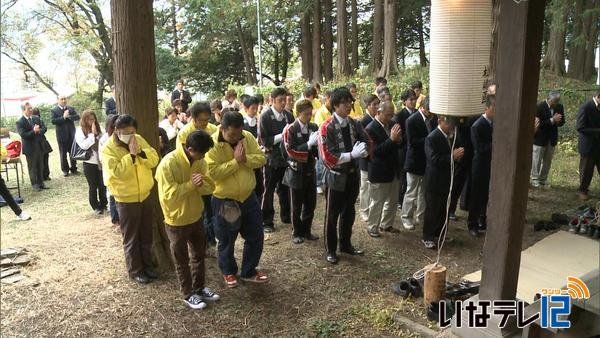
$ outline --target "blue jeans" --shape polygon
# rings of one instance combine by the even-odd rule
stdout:
[[[116,202],[114,198],[107,189],[107,194],[109,197],[109,210],[111,218],[111,224],[115,224],[119,223],[119,215],[116,206]]]
[[[218,240],[218,262],[221,272],[225,275],[233,275],[237,274],[238,268],[234,255],[234,245],[239,233],[244,240],[243,254],[241,272],[240,276],[243,278],[249,278],[256,275],[256,269],[262,256],[264,236],[262,225],[262,213],[254,192],[243,202],[236,202],[241,210],[241,225],[239,229],[233,230],[229,227],[221,215],[219,211],[225,200],[220,199],[213,196],[212,201],[213,214],[215,215],[213,224],[216,237]]]
[[[216,245],[215,233],[213,223],[213,213],[211,205],[212,203],[212,195],[204,195],[202,197],[204,205],[203,220],[203,225],[206,241],[210,245]]]
[[[317,187],[325,185],[324,184],[324,165],[321,159],[317,159],[316,164],[316,185]]]

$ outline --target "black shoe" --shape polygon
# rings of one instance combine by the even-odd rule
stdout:
[[[455,213],[451,212],[449,212],[448,217],[448,219],[452,221],[456,221],[458,219]]]
[[[314,241],[319,239],[319,237],[315,235],[314,235],[311,233],[308,234],[308,235],[304,237],[307,240]]]
[[[392,290],[397,294],[403,298],[408,298],[411,292],[410,289],[409,283],[406,281],[400,281],[402,282],[392,284]]]
[[[364,255],[364,251],[362,250],[357,249],[353,247],[349,247],[349,248],[340,249],[340,253],[341,252],[351,255]]]
[[[479,231],[475,228],[469,228],[469,231],[468,229],[469,234],[473,237],[478,237],[479,235]]]
[[[76,168],[75,170],[71,170],[71,174],[76,175],[80,174],[79,173],[79,172]]]
[[[486,232],[487,228],[487,222],[480,222],[477,228],[478,231],[481,232]]]
[[[304,242],[304,239],[301,237],[297,236],[293,236],[292,242],[295,244],[300,244]]]
[[[282,218],[281,221],[282,219],[282,223],[287,224],[291,224],[291,219],[289,218]]]
[[[47,181],[51,181],[51,178],[50,177],[46,177],[42,180]]]
[[[152,267],[148,267],[144,269],[144,273],[149,279],[153,279],[155,280],[159,278],[158,274],[155,271]]]
[[[151,283],[151,279],[143,274],[139,274],[141,275],[133,276],[132,278],[134,281],[140,284],[146,284]]]
[[[327,262],[331,263],[332,264],[337,264],[338,262],[338,258],[336,254],[334,253],[328,253],[326,257]]]
[[[69,172],[63,172],[63,177],[68,177],[69,176]]]
[[[105,212],[101,209],[96,209],[95,208],[94,213],[99,216],[104,214],[102,213]]]
[[[264,225],[263,228],[264,233],[273,233],[275,230],[273,225]]]
[[[422,286],[417,279],[411,277],[411,278],[408,279],[408,282],[411,293],[414,298],[417,298],[422,297],[423,293],[422,288]]]

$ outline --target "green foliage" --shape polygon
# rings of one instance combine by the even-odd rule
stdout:
[[[323,319],[319,319],[312,322],[311,325],[312,329],[314,330],[317,337],[326,337],[339,336],[343,333],[345,329],[345,325],[337,321],[327,320]]]
[[[94,98],[94,93],[79,92],[68,98],[68,105],[74,107],[80,115],[84,110],[91,109],[95,112],[97,116],[99,115],[103,115],[103,107],[98,105]]]

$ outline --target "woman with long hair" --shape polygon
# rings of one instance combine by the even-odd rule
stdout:
[[[91,150],[91,157],[87,160],[83,161],[84,174],[88,183],[88,195],[90,205],[97,215],[102,215],[107,208],[106,188],[103,181],[102,170],[101,164],[99,158],[99,141],[102,136],[102,131],[98,121],[94,112],[88,109],[81,114],[80,125],[75,134],[75,140],[81,149],[86,150]]]

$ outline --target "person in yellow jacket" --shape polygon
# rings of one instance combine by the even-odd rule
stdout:
[[[204,130],[210,135],[216,132],[218,128],[217,126],[209,122],[211,117],[211,112],[210,103],[205,101],[194,103],[190,109],[192,120],[183,127],[179,132],[177,138],[177,143],[176,147],[180,149],[185,142],[187,138],[193,131],[200,130]]]
[[[205,154],[214,144],[211,136],[204,131],[200,130],[191,133],[186,140],[185,145],[166,155],[158,166],[155,177],[158,184],[159,199],[165,220],[165,230],[170,242],[170,247],[173,258],[180,287],[185,302],[191,309],[201,309],[207,306],[204,301],[218,301],[221,297],[205,286],[205,266],[204,262],[207,243],[203,229],[202,218],[203,209],[212,207],[203,203],[202,196],[211,194],[214,188],[214,183],[207,174],[208,170],[204,158]]]
[[[319,126],[329,118],[332,116],[330,106],[329,108],[330,103],[331,91],[326,91],[325,94],[325,104],[324,104],[313,114],[314,116],[314,122]]]
[[[234,255],[234,244],[239,233],[245,239],[240,277],[246,281],[260,283],[268,281],[267,277],[256,269],[262,255],[264,236],[262,225],[262,213],[254,190],[256,185],[254,170],[267,164],[265,156],[259,148],[257,141],[250,132],[243,130],[244,124],[244,117],[238,112],[230,111],[223,114],[219,131],[212,136],[215,145],[206,155],[209,175],[215,183],[212,202],[213,212],[216,216],[214,220],[215,233],[218,240],[218,263],[227,287],[236,287],[238,283],[236,276],[238,268]]]
[[[351,111],[349,116],[354,119],[356,120],[360,120],[364,117],[364,112],[360,101],[361,101],[358,97],[358,91],[357,87],[355,83],[349,83],[345,86],[350,92],[354,100]]]
[[[297,114],[296,107],[299,102],[305,99],[311,101],[313,110],[313,113],[310,122],[314,122],[315,115],[317,111],[321,108],[322,104],[318,97],[318,91],[316,87],[310,84],[303,92],[303,98],[301,98],[295,102],[293,111],[293,115],[296,119],[298,117]]]
[[[419,109],[422,103],[422,102],[426,96],[423,93],[423,84],[421,81],[417,80],[411,84],[410,89],[412,89],[415,93],[417,97],[416,107],[414,108]]]
[[[102,149],[102,165],[107,174],[107,184],[111,193],[115,198],[120,221],[126,263],[129,275],[136,282],[144,284],[158,278],[152,266],[153,222],[153,204],[149,196],[154,183],[152,169],[157,166],[159,159],[157,151],[151,147],[145,139],[136,133],[137,122],[133,116],[125,114],[118,117],[113,135],[106,143]]]

